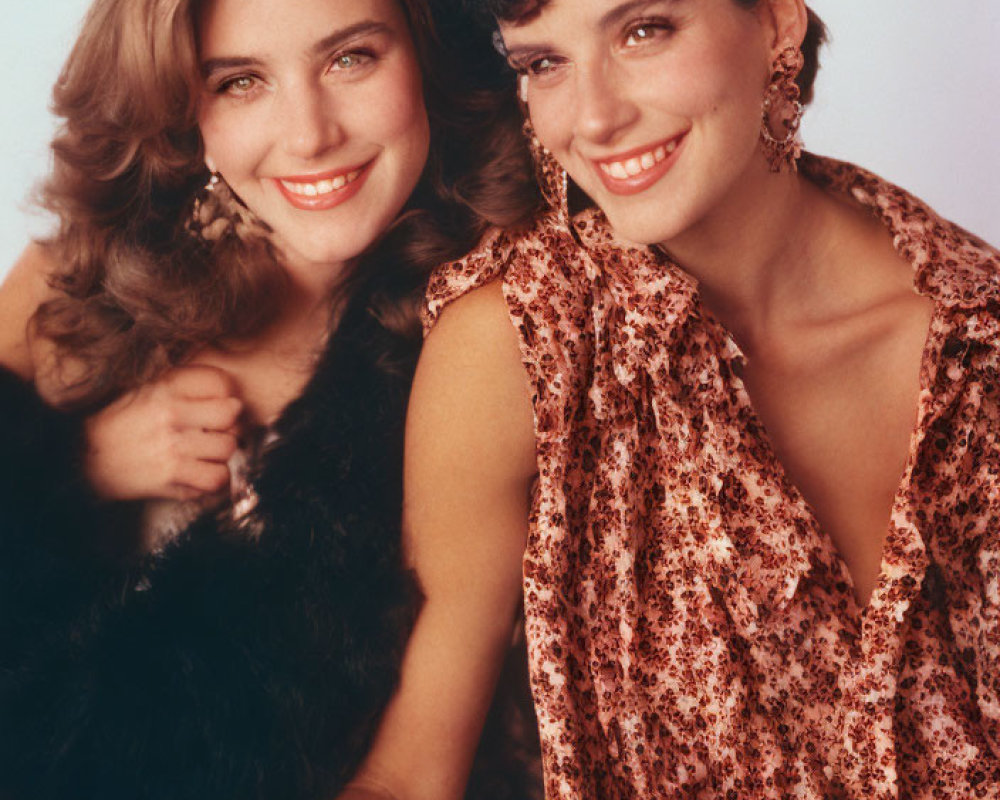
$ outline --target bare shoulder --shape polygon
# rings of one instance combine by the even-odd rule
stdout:
[[[517,351],[516,332],[509,316],[501,279],[495,279],[478,288],[472,290],[448,304],[443,310],[437,322],[428,335],[428,342],[436,340],[452,340],[457,337],[473,337],[472,346],[495,347],[512,346]]]
[[[483,454],[490,453],[502,461],[493,465],[498,469],[509,469],[512,473],[531,474],[534,469],[534,436],[530,384],[522,362],[517,332],[509,316],[500,281],[496,280],[461,297],[446,307],[426,340],[415,377],[411,402],[408,438],[423,442],[424,435],[434,437],[447,430],[447,438],[436,443],[435,448],[453,450],[458,457],[466,447],[473,447]]]
[[[26,379],[33,379],[36,369],[29,334],[29,323],[39,306],[54,295],[54,291],[49,284],[49,278],[57,265],[50,250],[39,244],[31,244],[24,251],[0,285],[0,363]]]
[[[500,280],[495,280],[464,295],[448,305],[426,338],[418,369],[418,379],[427,374],[456,377],[466,374],[485,381],[509,384],[511,389],[522,384],[527,392],[525,372],[521,362],[517,332],[509,316]],[[476,389],[476,384],[457,384],[466,389]]]

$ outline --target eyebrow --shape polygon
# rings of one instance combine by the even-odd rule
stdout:
[[[364,35],[369,35],[381,33],[391,33],[391,29],[386,23],[372,20],[365,20],[357,23],[340,30],[326,37],[315,44],[312,49],[314,55],[320,55],[330,50],[335,49],[351,39]]]
[[[629,16],[639,10],[652,5],[678,5],[682,0],[631,0],[615,7],[604,14],[598,22],[598,26],[602,28],[612,27],[621,21],[625,17]]]
[[[684,0],[630,0],[616,6],[603,14],[598,21],[597,27],[603,29],[614,27],[624,19],[638,11],[654,5],[678,5]],[[540,52],[547,52],[556,48],[549,42],[539,42],[521,46],[514,46],[506,49],[506,55],[508,62],[513,64]]]
[[[341,29],[318,41],[310,49],[311,53],[316,56],[324,54],[341,46],[352,39],[362,36],[383,33],[391,33],[391,29],[386,23],[373,20],[364,20]],[[206,59],[201,65],[202,75],[206,77],[219,70],[259,65],[262,59],[250,56],[236,56]]]

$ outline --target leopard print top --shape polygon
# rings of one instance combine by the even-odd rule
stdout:
[[[602,800],[684,796],[707,798],[1000,798],[1000,255],[898,188],[852,165],[805,155],[802,172],[828,191],[846,194],[889,227],[898,253],[913,265],[915,290],[935,302],[922,364],[918,422],[904,475],[895,497],[879,580],[868,607],[858,608],[845,565],[776,460],[739,376],[740,352],[727,331],[702,310],[695,282],[662,255],[616,244],[604,217],[592,209],[572,219],[552,213],[520,235],[495,232],[469,257],[438,269],[430,284],[424,320],[428,330],[449,301],[500,278],[533,391],[538,467],[524,567],[525,610],[533,690],[541,729],[547,798]]]

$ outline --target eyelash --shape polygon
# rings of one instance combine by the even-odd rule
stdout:
[[[248,73],[236,75],[222,80],[213,91],[217,95],[230,96],[238,99],[245,98],[253,92],[262,79],[258,75]],[[356,48],[351,50],[339,52],[332,57],[328,71],[338,72],[354,70],[365,66],[377,59],[377,55],[373,50],[366,48]],[[242,89],[237,88],[236,84],[244,81],[250,81],[249,85]],[[347,59],[352,59],[355,63],[345,66],[337,66]]]

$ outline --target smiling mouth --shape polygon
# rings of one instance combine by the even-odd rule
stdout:
[[[639,155],[631,157],[626,160],[605,162],[598,162],[601,169],[612,178],[619,179],[625,179],[639,175],[643,172],[653,168],[656,164],[665,160],[668,155],[673,153],[677,146],[677,140],[671,140]]]
[[[604,185],[614,194],[632,194],[644,190],[661,178],[676,161],[678,149],[687,135],[686,131],[668,140],[645,148],[631,151],[609,158],[592,160]]]
[[[332,208],[353,197],[360,189],[371,170],[374,159],[367,163],[344,170],[321,173],[273,178],[274,182],[288,202],[298,209],[314,211]]]
[[[278,179],[281,184],[289,193],[303,197],[316,197],[326,195],[342,188],[357,179],[364,169],[357,169],[350,172],[332,177],[310,182],[293,181],[288,179]]]

